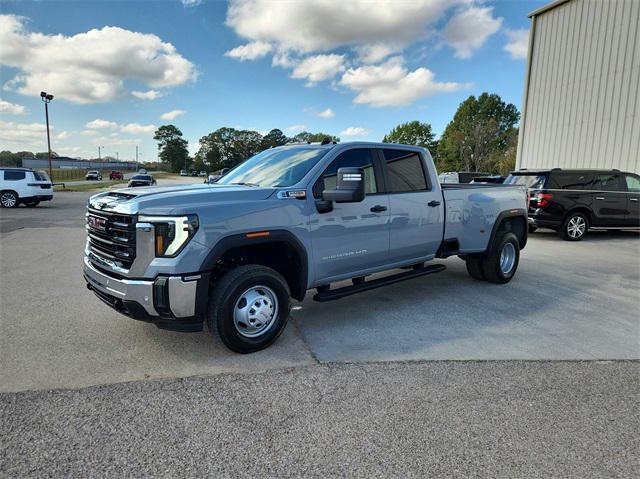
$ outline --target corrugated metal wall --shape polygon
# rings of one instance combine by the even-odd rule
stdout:
[[[532,18],[533,35],[528,70],[529,80],[525,95],[517,163],[517,168],[617,168],[625,171],[640,172],[640,0],[570,0]]]

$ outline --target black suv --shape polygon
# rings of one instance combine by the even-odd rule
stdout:
[[[640,175],[613,170],[584,170],[555,168],[548,170],[520,170],[511,173],[504,183],[527,186],[530,194],[529,213],[529,231],[533,232],[538,227],[547,227],[557,230],[563,239],[571,241],[581,240],[590,228],[619,229],[640,227]]]

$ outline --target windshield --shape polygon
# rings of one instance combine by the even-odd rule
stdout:
[[[504,184],[513,185],[525,186],[532,189],[539,188],[543,188],[546,177],[546,174],[534,174],[524,175],[518,174],[516,175],[509,175],[504,182]]]
[[[150,177],[148,176],[137,175],[133,177],[132,176],[132,180],[150,181]]]
[[[41,170],[39,171],[33,171],[35,179],[38,181],[51,181],[48,175],[45,171]]]
[[[256,185],[266,187],[284,187],[293,185],[300,181],[323,156],[327,153],[328,149],[324,148],[315,148],[294,147],[296,148],[274,149],[266,150],[250,158],[235,168],[218,180],[217,184],[223,184],[227,185],[238,184]]]

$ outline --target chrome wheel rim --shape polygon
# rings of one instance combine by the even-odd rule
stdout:
[[[511,243],[505,243],[502,249],[500,256],[500,268],[503,274],[507,274],[511,272],[514,267],[515,263],[516,253],[515,246]]]
[[[570,237],[574,239],[581,237],[585,233],[586,227],[586,222],[584,218],[580,216],[575,216],[569,220],[567,227],[567,232]]]
[[[273,290],[267,287],[259,285],[250,288],[243,292],[235,303],[233,315],[234,324],[238,333],[245,337],[252,338],[262,335],[269,331],[273,326],[278,313],[278,302],[277,297]]]
[[[0,200],[2,205],[6,207],[11,207],[15,206],[17,199],[16,201],[15,195],[14,195],[10,193],[5,193],[1,196]]]

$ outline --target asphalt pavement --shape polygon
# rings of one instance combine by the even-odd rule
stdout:
[[[221,375],[205,378],[127,383],[68,391],[34,392],[0,395],[0,477],[361,477],[628,478],[637,477],[639,458],[638,362],[514,362],[438,362],[317,365],[252,374]]]

